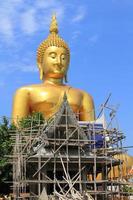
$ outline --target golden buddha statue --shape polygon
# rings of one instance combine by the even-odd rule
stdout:
[[[17,90],[15,96],[14,96],[12,117],[15,124],[16,122],[22,118],[32,114],[32,112],[41,112],[44,116],[45,119],[49,119],[52,116],[58,111],[60,106],[63,101],[63,97],[66,92],[68,101],[71,107],[74,112],[79,118],[79,120],[84,121],[93,121],[95,117],[94,105],[92,97],[84,91],[74,88],[63,83],[63,80],[67,81],[67,72],[70,59],[70,53],[68,45],[65,42],[58,34],[58,28],[56,19],[55,14],[52,18],[50,29],[50,33],[47,39],[42,42],[39,47],[37,53],[37,62],[40,73],[40,78],[43,82],[40,84],[25,86]]]

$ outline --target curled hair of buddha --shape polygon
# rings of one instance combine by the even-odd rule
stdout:
[[[52,46],[61,47],[65,48],[67,52],[68,59],[68,63],[69,65],[70,57],[70,51],[68,46],[65,42],[58,34],[58,27],[56,19],[56,16],[54,15],[53,14],[51,23],[50,28],[50,33],[47,38],[47,39],[42,42],[38,48],[37,53],[37,62],[38,64],[42,64],[43,58],[43,56],[47,48]]]

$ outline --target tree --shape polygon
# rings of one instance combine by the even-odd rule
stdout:
[[[39,129],[37,128],[42,124],[44,124],[45,120],[42,113],[40,112],[33,112],[32,115],[30,115],[26,117],[21,119],[18,123],[18,127],[22,129],[27,129],[25,128],[30,129],[31,127],[32,124],[32,127],[35,127],[35,129]]]
[[[32,127],[37,130],[41,124],[43,124],[45,121],[43,116],[42,113],[36,112],[38,113],[33,113],[33,114],[22,119],[18,122],[18,127],[17,127],[13,124],[10,123],[8,119],[4,116],[1,121],[0,126],[0,193],[2,193],[6,194],[10,192],[10,185],[12,185],[5,182],[9,181],[7,182],[12,181],[12,164],[9,163],[9,159],[8,155],[11,155],[13,150],[13,146],[12,144],[13,142],[12,137],[12,133],[16,131],[18,129],[30,129],[32,122]],[[28,130],[27,133],[29,133]],[[18,132],[19,134],[19,131]]]
[[[124,185],[123,188],[123,192],[132,193],[133,195],[133,187],[129,185]]]
[[[6,181],[11,181],[12,179],[12,165],[8,162],[8,158],[7,155],[9,155],[12,151],[12,144],[11,133],[10,135],[11,130],[15,129],[15,126],[11,125],[6,117],[4,117],[3,116],[2,121],[0,124],[0,192],[7,192],[9,189],[9,184],[5,184]]]

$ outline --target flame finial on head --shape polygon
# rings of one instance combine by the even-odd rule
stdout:
[[[57,15],[53,14],[52,19],[50,26],[50,33],[56,33],[57,35],[58,31],[58,26],[56,18],[56,16]]]

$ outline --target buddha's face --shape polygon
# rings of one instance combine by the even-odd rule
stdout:
[[[65,75],[67,71],[68,67],[68,57],[66,49],[62,47],[61,47],[52,46],[47,48],[44,54],[42,66],[43,71],[44,75],[44,78],[48,77],[51,78],[63,78]]]

